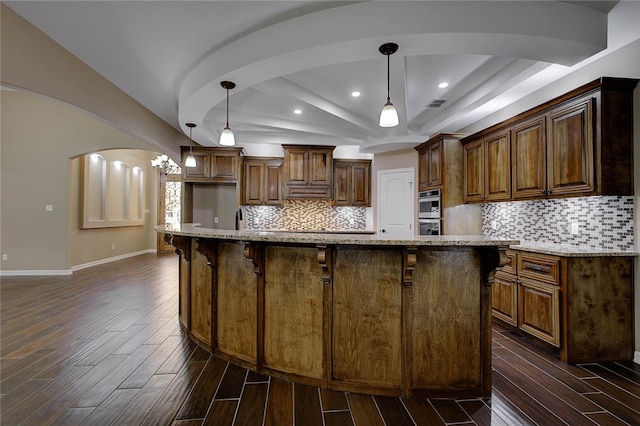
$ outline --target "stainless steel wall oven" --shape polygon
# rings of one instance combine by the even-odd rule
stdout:
[[[442,230],[441,223],[442,219],[441,214],[441,193],[439,189],[434,190],[419,192],[419,235],[440,235]]]

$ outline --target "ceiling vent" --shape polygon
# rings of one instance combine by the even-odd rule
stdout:
[[[428,108],[437,108],[443,105],[446,101],[447,100],[441,99],[435,99],[425,106]]]

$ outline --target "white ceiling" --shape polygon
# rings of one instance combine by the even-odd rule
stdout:
[[[5,4],[168,123],[188,133],[185,122],[195,122],[194,140],[205,146],[214,146],[225,123],[225,90],[219,85],[222,80],[232,80],[238,86],[230,92],[230,123],[239,145],[280,143],[355,145],[363,152],[378,152],[412,146],[439,132],[456,132],[558,77],[558,72],[548,72],[549,67],[563,71],[607,48],[607,14],[618,1],[563,2],[559,1],[373,1],[351,2],[327,1],[235,1],[9,1]],[[376,124],[386,97],[387,60],[377,49],[385,42],[398,42],[400,50],[391,56],[390,95],[400,114],[400,126],[384,130]],[[434,100],[446,100],[439,108],[426,107]],[[450,84],[445,90],[437,87],[443,80]],[[363,93],[357,99],[350,95],[355,89]]]

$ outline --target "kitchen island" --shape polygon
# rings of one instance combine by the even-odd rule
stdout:
[[[305,233],[213,230],[190,224],[160,226],[156,228],[179,254],[179,318],[182,327],[194,341],[214,354],[246,368],[298,382],[337,390],[395,396],[489,396],[491,392],[491,286],[496,269],[505,263],[507,246],[518,242],[475,236],[421,236],[393,239],[376,234]]]

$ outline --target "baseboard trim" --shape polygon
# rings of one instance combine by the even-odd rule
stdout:
[[[638,364],[640,364],[640,351],[635,351],[634,355],[634,359],[633,361]]]
[[[71,275],[73,271],[69,270],[7,270],[2,270],[0,273],[0,277],[17,276],[58,276]]]
[[[92,267],[140,255],[150,253],[156,253],[156,249],[148,249],[139,251],[103,259],[79,265],[74,266],[66,270],[0,270],[0,277],[5,276],[54,276],[71,275],[73,272]]]
[[[73,272],[92,267],[128,258],[144,254],[151,253],[156,253],[156,249],[148,249],[139,251],[112,257],[74,266],[69,269]]]

